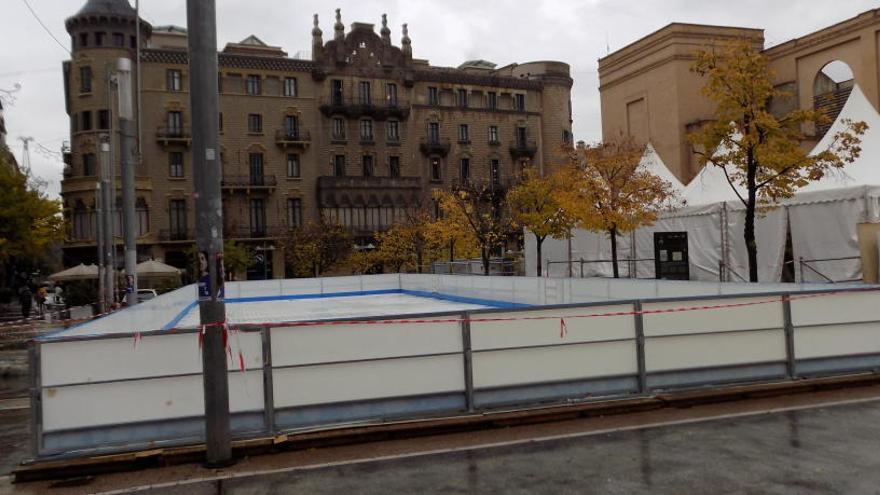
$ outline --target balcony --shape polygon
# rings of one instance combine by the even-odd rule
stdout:
[[[428,155],[435,155],[446,156],[450,149],[450,140],[447,138],[431,137],[421,138],[420,145],[420,149],[423,154]]]
[[[280,129],[276,132],[276,136],[275,138],[276,144],[284,149],[292,148],[299,149],[304,149],[308,147],[311,142],[310,132],[306,131],[286,129]]]
[[[195,238],[194,229],[179,228],[177,229],[163,229],[159,231],[159,238],[160,242],[192,242]]]
[[[533,158],[537,151],[537,144],[535,140],[518,140],[510,146],[510,153],[514,159],[527,158]]]
[[[346,98],[335,98],[329,97],[321,102],[320,111],[327,117],[342,115],[351,118],[369,117],[378,121],[383,121],[390,118],[397,119],[407,119],[410,113],[410,103],[402,100],[390,101],[383,100],[378,102],[374,101],[365,102],[357,98],[350,97]]]
[[[231,239],[237,239],[241,240],[246,239],[273,239],[283,237],[287,231],[287,227],[271,227],[264,226],[260,227],[224,227],[224,237]]]
[[[224,175],[221,182],[222,189],[234,192],[238,190],[246,192],[255,191],[269,191],[273,189],[277,186],[277,180],[275,175]]]
[[[325,190],[352,189],[421,189],[421,177],[378,177],[374,176],[370,177],[360,176],[322,176],[318,178],[318,190]]]
[[[189,147],[191,144],[191,135],[182,128],[174,127],[161,126],[157,128],[156,134],[158,143],[164,146],[179,144]]]
[[[503,193],[514,187],[518,184],[518,180],[513,177],[506,177],[502,176],[494,179],[475,178],[465,179],[456,179],[452,181],[451,188],[454,190],[462,190],[486,193],[496,192]]]

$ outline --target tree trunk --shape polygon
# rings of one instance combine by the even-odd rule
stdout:
[[[619,278],[618,258],[617,251],[617,232],[616,228],[612,228],[608,231],[611,240],[612,258],[613,277],[616,279]]]
[[[483,246],[481,249],[481,256],[483,267],[484,276],[488,276],[490,273],[490,260],[489,262],[490,255],[488,247]]]
[[[449,243],[449,261],[450,263],[454,262],[454,250],[455,240],[450,240]]]
[[[749,149],[747,161],[747,190],[748,196],[747,200],[744,233],[744,239],[747,251],[749,270],[749,281],[753,283],[758,283],[757,245],[755,237],[756,195],[756,173],[757,165],[755,162],[753,151]]]
[[[545,239],[545,237],[534,236],[536,237],[537,265],[537,276],[540,277],[542,276],[542,245]]]
[[[423,257],[422,250],[420,249],[416,251],[417,272],[417,273],[421,274],[422,272],[422,267]]]

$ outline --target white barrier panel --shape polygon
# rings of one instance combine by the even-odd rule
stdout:
[[[876,353],[880,353],[880,308],[877,292],[843,292],[819,297],[796,298],[791,301],[794,334],[795,354],[798,359],[803,359]]]
[[[463,358],[459,355],[442,356],[411,358],[355,363],[345,363],[294,368],[273,369],[274,403],[277,408],[412,396],[419,396],[439,393],[464,392]]]
[[[644,304],[644,333],[646,337],[646,368],[648,372],[716,366],[725,366],[786,360],[781,298],[778,296],[730,299],[712,299]],[[712,309],[701,309],[677,312],[678,309],[711,306],[732,306]],[[708,332],[719,332],[708,335],[696,335]],[[653,311],[665,311],[661,313],[650,313]],[[750,304],[743,307],[737,304]]]
[[[174,375],[200,373],[202,368],[198,337],[198,333],[188,333],[146,336],[136,342],[134,337],[46,343],[41,345],[41,379],[44,387],[95,382],[106,382]],[[240,350],[249,369],[262,367],[262,343],[259,333],[234,332],[230,336],[229,342],[233,357],[227,361],[230,370],[240,369],[239,352]]]
[[[202,375],[185,376],[132,381],[44,388],[42,392],[43,420],[43,430],[47,432],[69,429],[152,421],[199,416],[204,415]],[[263,409],[262,371],[229,372],[230,412],[257,411]]]
[[[484,388],[523,385],[534,383],[544,383],[625,375],[635,375],[637,371],[636,346],[634,342],[607,342],[566,346],[497,351],[474,353],[473,358],[474,385],[476,389]]]
[[[601,316],[585,318],[574,318],[574,316],[600,315],[633,311],[633,305],[616,305],[545,310],[479,314],[472,316],[476,321],[471,322],[471,348],[476,351],[490,349],[624,339],[635,339],[633,315],[615,316]],[[494,321],[479,321],[480,318],[499,318],[512,320]],[[564,319],[566,331],[562,335],[562,325],[560,319]],[[531,320],[524,318],[540,318]]]
[[[462,348],[460,327],[458,322],[443,323],[407,324],[375,324],[325,325],[309,327],[271,328],[272,354],[272,365],[276,367],[355,360],[387,358],[401,356],[455,352],[461,352]],[[434,318],[432,319],[447,319],[456,317]]]
[[[768,330],[759,332],[733,332],[709,335],[691,335],[658,339],[648,339],[646,343],[646,368],[648,372],[679,370],[708,367],[740,365],[754,363],[764,363],[785,360],[785,345],[783,330]]]

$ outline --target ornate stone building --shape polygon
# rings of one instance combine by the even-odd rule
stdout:
[[[413,57],[412,44],[404,23],[399,47],[394,45],[384,14],[378,35],[373,24],[353,23],[347,32],[338,9],[331,39],[326,40],[315,15],[310,59],[291,58],[279,47],[268,46],[255,36],[227,45],[219,54],[221,146],[225,236],[254,246],[258,261],[247,275],[254,279],[283,276],[283,254],[277,242],[288,228],[321,217],[344,225],[362,242],[393,223],[407,209],[423,203],[433,189],[453,186],[458,181],[487,181],[506,188],[526,165],[547,171],[562,162],[560,150],[571,141],[570,66],[561,62],[534,62],[500,67],[478,59],[455,68],[437,67]],[[94,260],[94,203],[100,134],[107,134],[113,115],[107,76],[117,57],[133,57],[136,24],[141,30],[141,162],[137,175],[139,226],[138,258],[156,258],[181,267],[186,263],[184,252],[193,243],[194,217],[186,31],[175,27],[153,27],[137,19],[126,0],[91,0],[66,23],[73,47],[73,58],[64,65],[64,80],[71,125],[71,153],[62,186],[64,205],[71,221],[71,233],[65,245],[66,263]]]
[[[652,143],[670,170],[686,183],[700,171],[686,137],[688,133],[712,117],[713,105],[699,93],[704,81],[691,70],[697,49],[711,49],[732,38],[748,38],[766,55],[777,86],[793,94],[794,98],[778,103],[780,110],[817,108],[824,111],[832,118],[837,116],[854,84],[858,84],[871,103],[880,109],[880,9],[875,9],[796,39],[765,49],[763,29],[673,23],[600,59],[599,70],[603,136],[607,139],[629,134],[639,140]],[[816,138],[820,138],[825,129],[817,129]],[[816,144],[814,140],[803,144],[809,146]]]

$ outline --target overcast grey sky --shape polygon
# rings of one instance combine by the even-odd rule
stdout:
[[[219,45],[255,34],[268,44],[281,46],[290,54],[309,49],[312,14],[318,13],[326,41],[332,34],[333,8],[342,7],[343,21],[347,28],[354,20],[379,24],[382,13],[387,13],[395,44],[399,44],[401,23],[408,22],[415,57],[429,59],[433,65],[456,66],[466,59],[482,58],[503,65],[513,62],[554,59],[570,63],[575,84],[572,92],[575,138],[589,141],[598,139],[601,133],[597,81],[597,59],[606,53],[606,45],[613,51],[673,21],[764,28],[768,46],[781,43],[880,6],[880,0],[850,0],[831,2],[824,0],[578,0],[393,0],[380,1],[348,0],[217,0]],[[20,135],[34,137],[37,150],[31,153],[33,172],[47,181],[49,194],[57,195],[62,169],[61,157],[40,150],[40,146],[56,152],[68,137],[68,124],[64,106],[61,63],[70,56],[42,29],[21,0],[4,0],[0,25],[0,89],[12,89],[17,82],[23,86],[12,105],[4,105],[10,144],[17,157],[21,159]],[[70,47],[63,21],[82,6],[86,0],[27,0],[53,34]],[[185,25],[185,0],[141,0],[142,17],[154,25]]]

